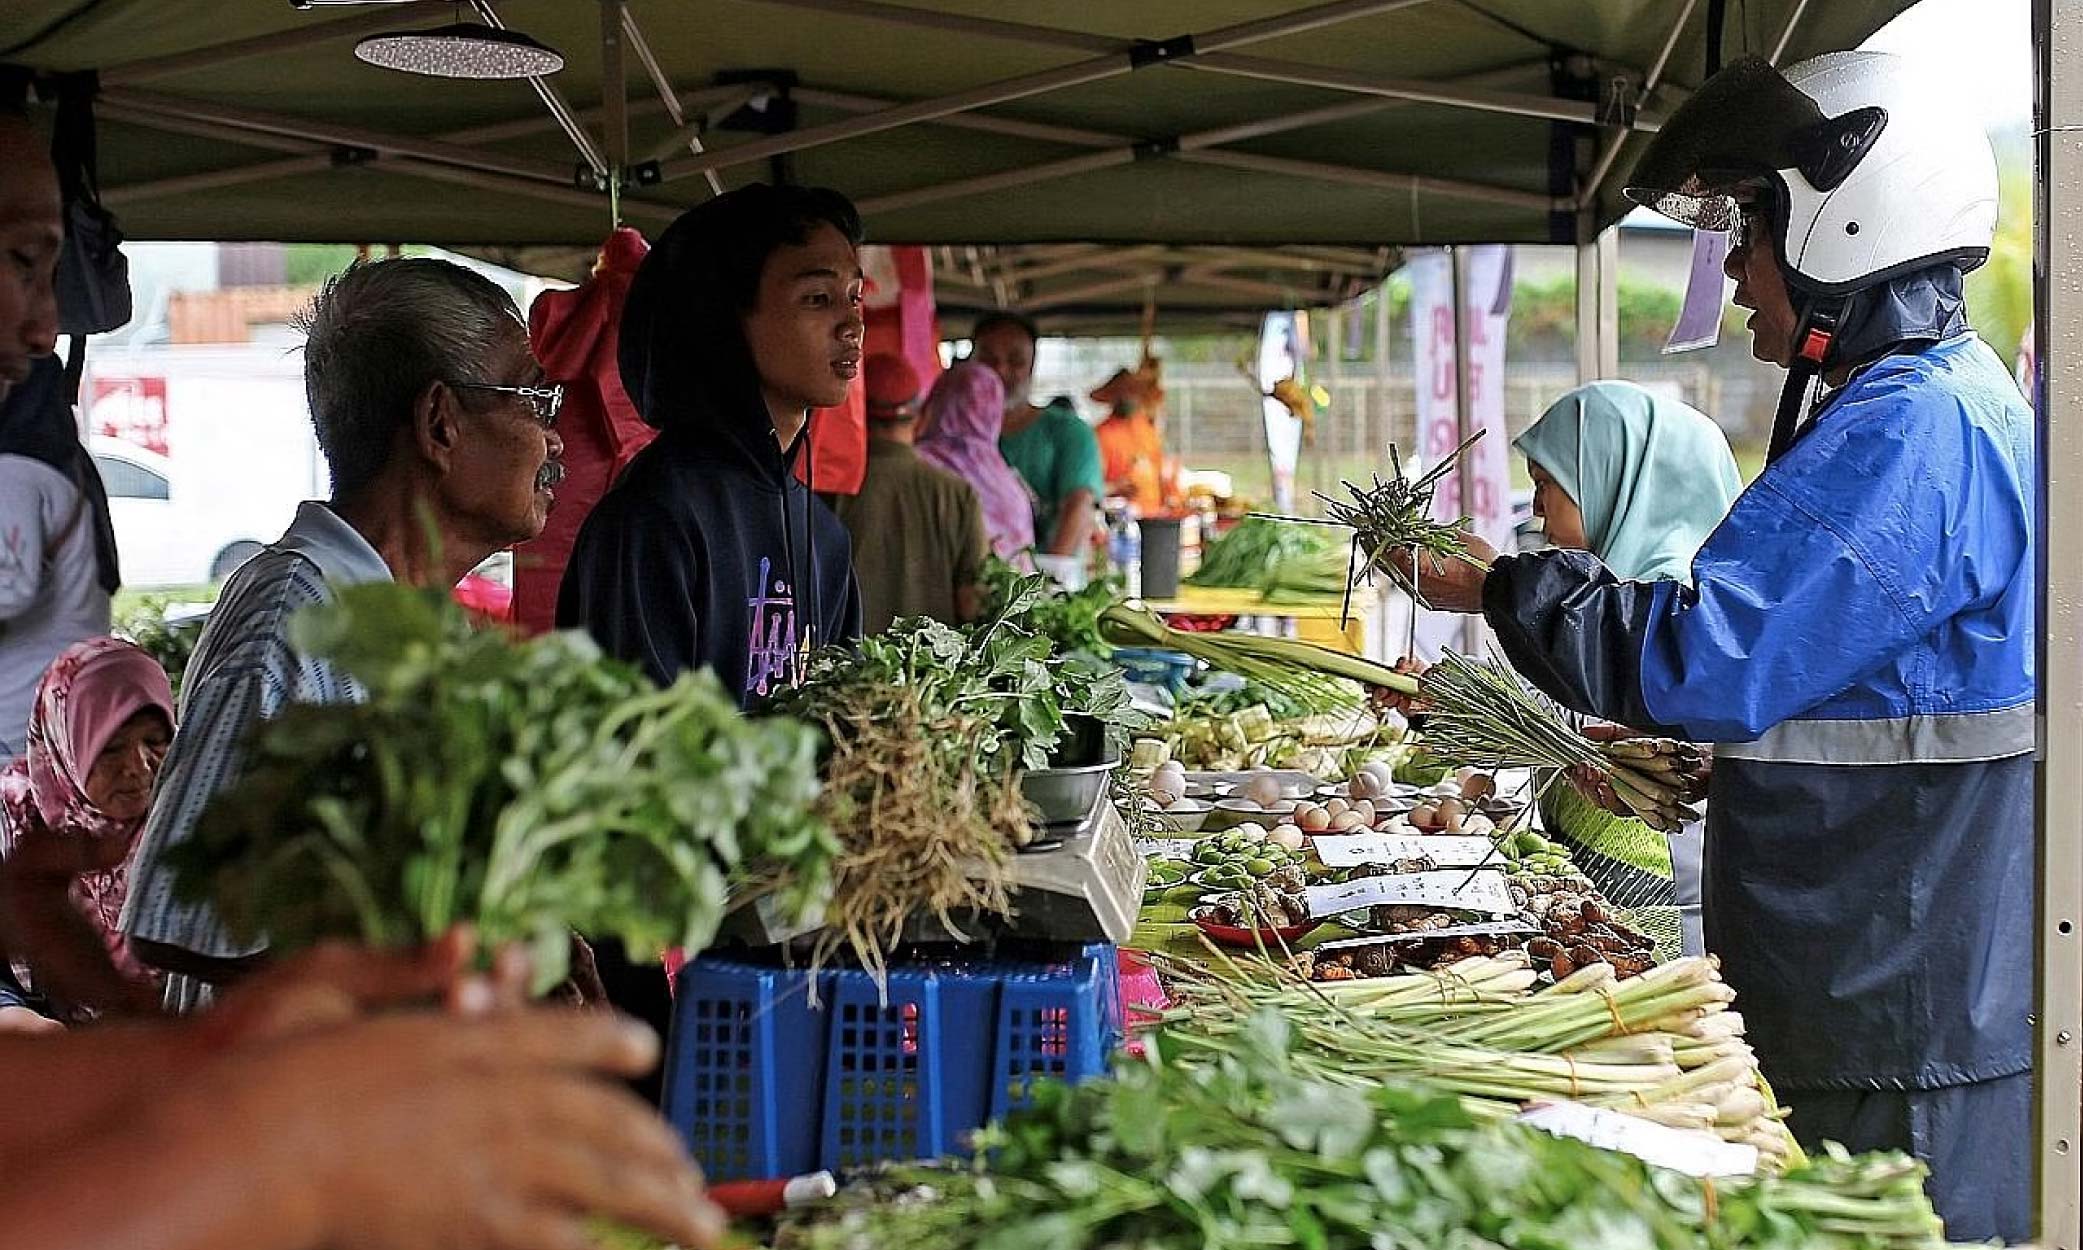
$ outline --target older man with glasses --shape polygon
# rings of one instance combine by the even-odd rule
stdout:
[[[451,262],[413,258],[358,264],[327,284],[303,320],[308,406],[333,479],[330,501],[304,503],[286,534],[232,575],[200,641],[185,678],[185,708],[134,865],[125,927],[139,956],[169,972],[167,1007],[185,1011],[202,1002],[208,987],[234,977],[261,952],[232,940],[207,909],[176,902],[163,856],[189,835],[209,798],[238,773],[243,732],[293,702],[344,701],[360,695],[350,680],[320,659],[297,654],[287,633],[294,614],[346,585],[383,580],[449,588],[489,556],[541,532],[562,474],[562,442],[554,428],[563,388],[546,382],[512,299],[488,279]]]

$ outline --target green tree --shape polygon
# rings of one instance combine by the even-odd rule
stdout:
[[[1999,220],[1990,258],[1984,266],[1969,275],[1966,286],[1969,319],[1980,334],[2006,361],[2014,360],[2033,313],[2033,194],[2029,158],[2001,163]]]

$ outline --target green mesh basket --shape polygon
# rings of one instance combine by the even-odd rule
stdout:
[[[1547,836],[1564,846],[1573,862],[1607,899],[1630,914],[1635,926],[1655,942],[1658,961],[1676,958],[1682,953],[1683,929],[1667,836],[1639,820],[1610,813],[1583,796],[1574,786],[1561,779],[1545,787],[1538,805]]]

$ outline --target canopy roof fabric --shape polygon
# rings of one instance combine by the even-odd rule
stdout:
[[[581,0],[430,0],[296,10],[283,0],[12,0],[0,8],[0,60],[45,71],[99,70],[102,186],[132,237],[507,245],[592,244],[609,225],[603,168],[624,164],[638,173],[620,199],[626,220],[650,231],[718,188],[775,176],[833,186],[858,199],[876,242],[980,246],[1079,243],[1360,248],[1464,242],[1569,242],[1622,214],[1621,179],[1643,134],[1704,76],[1711,13],[1725,59],[1756,50],[1788,60],[1861,42],[1909,0],[1134,0],[993,0],[900,4],[874,0],[629,0],[624,8]],[[528,33],[563,52],[568,66],[547,80],[472,82],[418,77],[368,66],[350,54],[355,40],[376,30],[445,25],[456,11]],[[626,111],[601,90],[617,79],[626,87]]]

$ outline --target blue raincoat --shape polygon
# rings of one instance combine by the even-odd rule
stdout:
[[[1814,1090],[1814,1136],[1859,1138],[1862,1125],[1889,1124],[1853,1146],[1890,1145],[1957,1162],[1933,1187],[1955,1238],[2029,1234],[2026,1073],[2031,1069],[2034,966],[2034,455],[2032,415],[2001,361],[1970,331],[1878,359],[1830,397],[1791,447],[1741,497],[1695,558],[1692,584],[1622,582],[1584,553],[1546,552],[1501,559],[1485,588],[1485,612],[1512,663],[1549,693],[1581,712],[1716,745],[1704,889],[1708,948],[1720,956],[1768,1078],[1798,1106]],[[1885,1115],[1874,1112],[1874,1095],[1900,1093]],[[1962,1112],[1962,1090],[1990,1097]],[[1992,1185],[2019,1199],[1984,1202]]]

